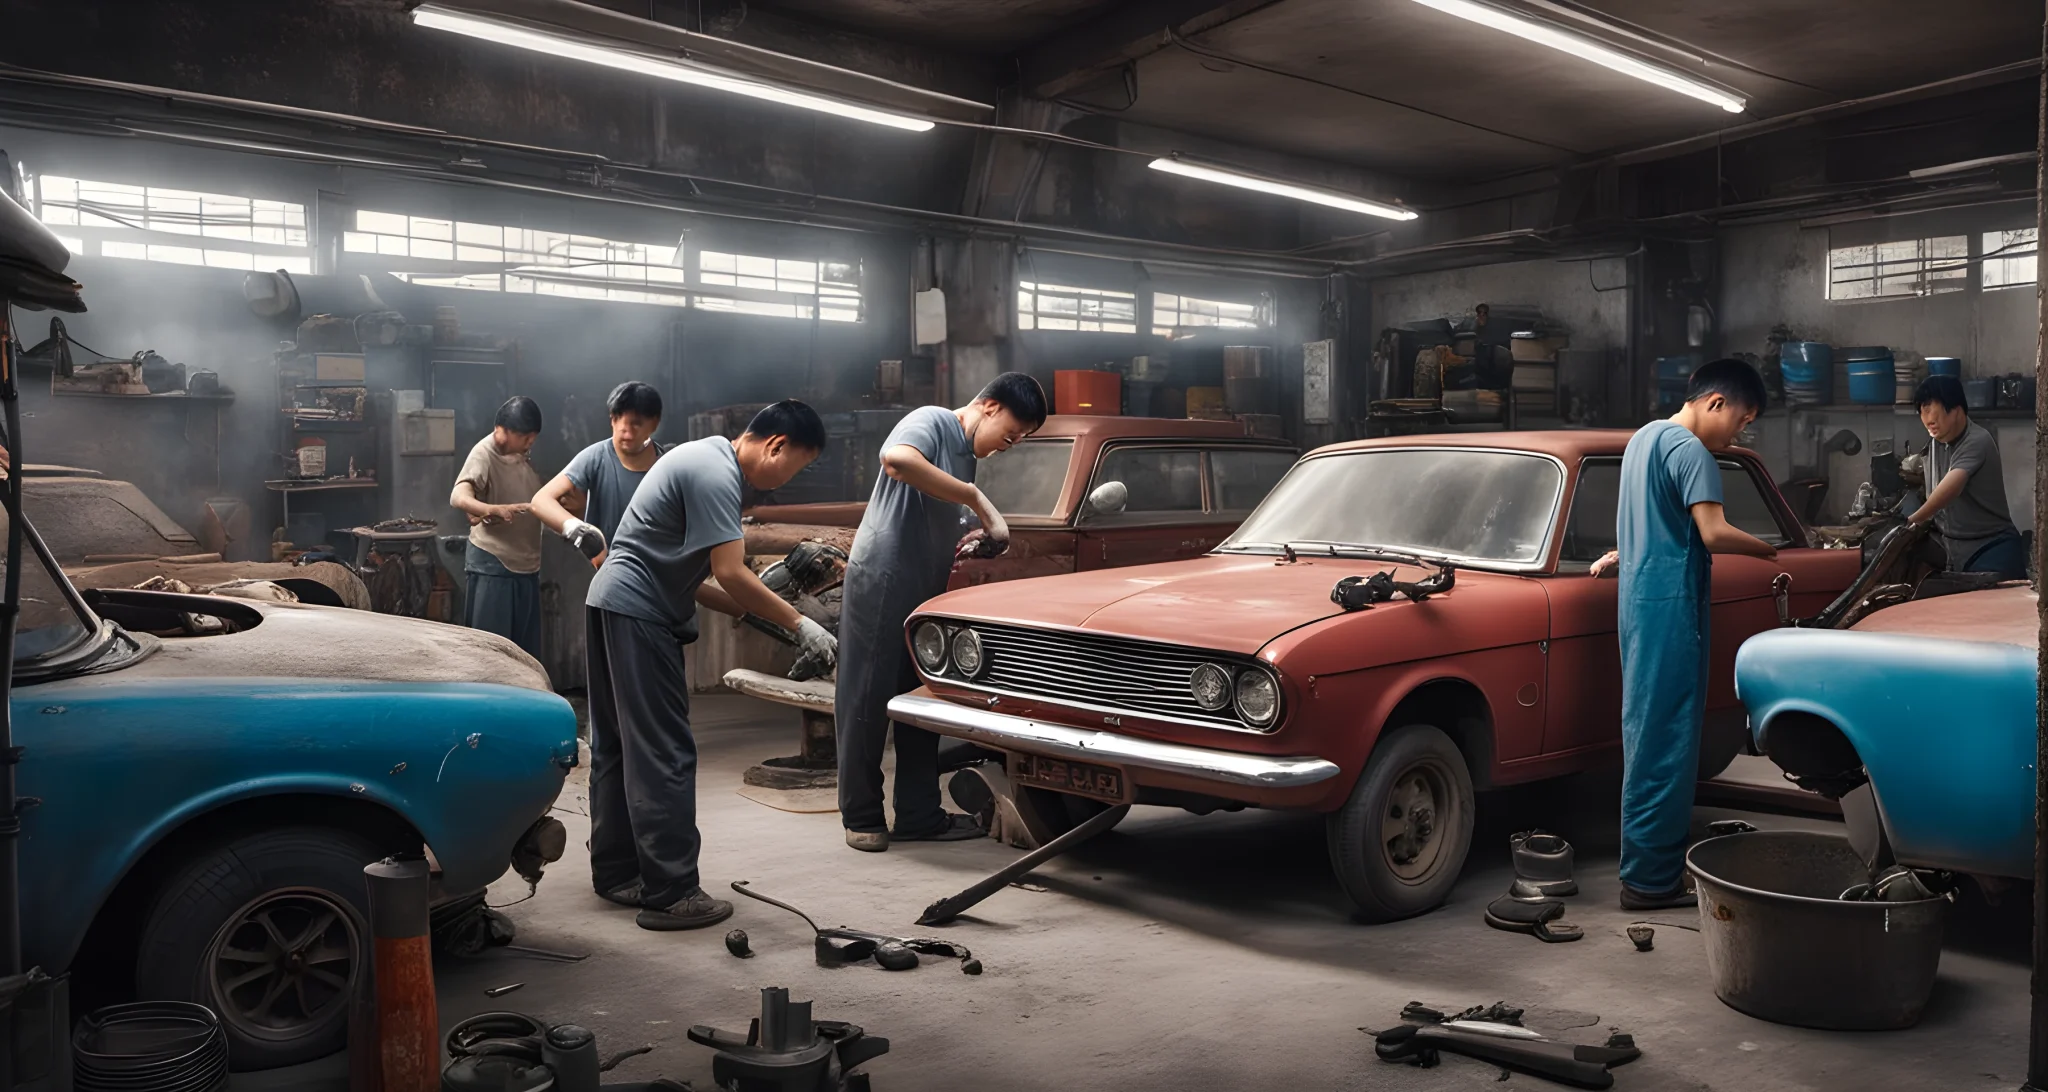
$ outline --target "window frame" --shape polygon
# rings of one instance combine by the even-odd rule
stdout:
[[[312,204],[275,198],[90,178],[51,171],[31,173],[31,214],[79,256],[245,272],[284,270],[296,275],[312,275],[318,268]],[[101,205],[106,211],[89,210],[87,187],[136,192],[112,195],[139,202],[132,206]],[[193,253],[198,260],[188,261],[152,254],[155,249]],[[69,197],[51,197],[47,191],[52,181],[71,185]],[[182,231],[160,225],[185,221],[189,216],[195,231]],[[242,231],[243,235],[209,233],[209,226]],[[174,202],[194,203],[192,210],[161,207]],[[108,247],[135,248],[142,253],[114,253]],[[68,218],[51,219],[52,210],[69,210]],[[216,256],[247,259],[247,263],[214,260]],[[243,205],[232,214],[214,205]],[[257,239],[263,233],[281,234],[282,239]],[[104,220],[104,224],[84,223],[89,218]],[[277,221],[261,222],[267,213]],[[140,223],[124,223],[123,218],[134,218]]]
[[[1271,292],[1259,291],[1256,299],[1249,301],[1217,299],[1193,295],[1177,290],[1171,291],[1154,287],[1146,303],[1146,323],[1154,336],[1172,337],[1176,329],[1203,330],[1269,330],[1275,327]],[[1252,311],[1250,321],[1235,320],[1225,321],[1219,312],[1218,322],[1188,325],[1181,324],[1165,325],[1160,319],[1162,298],[1171,298],[1176,302],[1170,309],[1171,313],[1183,318],[1187,313],[1184,304],[1188,301],[1225,308],[1245,308]]]
[[[1979,290],[1986,292],[1996,292],[2014,288],[2034,287],[2039,284],[2039,239],[1997,241],[1996,236],[2020,233],[2032,235],[2038,231],[2033,225],[2014,228],[1992,229],[1975,233]],[[1995,263],[2001,270],[2009,270],[2017,263],[2024,261],[2034,263],[2034,273],[2025,280],[2010,280],[1994,285],[1989,283],[1989,274]],[[2015,254],[1998,253],[2011,247],[2027,247],[2023,252]]]
[[[1976,233],[1933,235],[1837,247],[1828,242],[1824,298],[1831,303],[1851,303],[1916,299],[1969,291],[1982,277],[1972,278],[1971,268],[1977,261],[1974,251]],[[1837,276],[1838,254],[1869,249],[1868,276],[1844,280]],[[1886,259],[1882,249],[1911,243],[1919,252],[1913,259]],[[1930,244],[1951,241],[1961,242],[1961,255],[1934,255],[1927,253]],[[1887,281],[1910,279],[1914,285],[1910,291],[1880,292]],[[1838,287],[1868,283],[1872,291],[1862,295],[1838,295]],[[1909,272],[1886,273],[1886,267],[1917,263]]]
[[[1123,336],[1139,334],[1143,327],[1140,296],[1135,288],[1131,290],[1051,283],[1020,278],[1017,282],[1016,327],[1019,331],[1054,333],[1097,333]],[[1129,302],[1130,318],[1128,322],[1112,321],[1099,312],[1091,317],[1084,312],[1091,301],[1097,304]],[[1076,300],[1077,308],[1073,316],[1046,312],[1038,304],[1047,295]],[[1072,328],[1042,325],[1048,319],[1075,323]],[[1031,307],[1025,305],[1026,295],[1033,300]]]
[[[1755,460],[1739,455],[1715,454],[1716,467],[1722,471],[1739,470],[1746,475],[1778,529],[1781,550],[1808,548],[1805,526],[1793,516],[1777,489]],[[1571,559],[1564,555],[1583,494],[1582,484],[1586,471],[1593,467],[1613,467],[1618,473],[1623,457],[1619,455],[1590,455],[1581,459],[1572,483],[1571,503],[1558,529],[1558,554],[1556,571],[1561,575],[1585,574],[1596,559]]]
[[[1206,448],[1200,444],[1167,440],[1141,440],[1136,442],[1106,443],[1099,449],[1087,481],[1076,506],[1075,525],[1081,528],[1138,527],[1208,522],[1212,510]],[[1104,515],[1091,515],[1087,507],[1087,498],[1110,479],[1104,477],[1107,462],[1114,455],[1148,450],[1196,453],[1197,459],[1197,474],[1201,500],[1200,509],[1174,509],[1137,512],[1125,511]]]

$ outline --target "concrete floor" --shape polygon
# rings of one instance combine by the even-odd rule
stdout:
[[[1528,1009],[1527,1024],[1579,1042],[1602,1042],[1611,1028],[1633,1033],[1645,1057],[1615,1072],[1618,1089],[1764,1091],[2013,1088],[2021,1082],[2026,1049],[2028,912],[2023,891],[2001,908],[1968,901],[1952,924],[1933,1005],[1918,1028],[1891,1034],[1822,1033],[1768,1024],[1727,1009],[1712,994],[1693,911],[1626,916],[1615,904],[1616,789],[1611,774],[1492,795],[1483,802],[1474,858],[1448,906],[1416,920],[1370,928],[1353,922],[1329,872],[1318,818],[1253,812],[1205,817],[1139,808],[1114,832],[1035,873],[1032,888],[1007,888],[941,935],[972,947],[987,971],[973,978],[934,958],[913,972],[815,966],[807,927],[792,915],[740,897],[732,922],[700,933],[650,934],[588,891],[581,776],[559,803],[573,846],[532,900],[509,909],[526,944],[591,953],[583,964],[546,963],[504,952],[439,968],[443,1021],[502,1007],[593,1027],[605,1053],[650,1043],[655,1051],[623,1063],[612,1079],[680,1078],[708,1090],[710,1051],[684,1039],[692,1023],[744,1030],[762,986],[787,986],[822,1018],[847,1019],[891,1040],[895,1051],[865,1067],[881,1092],[1016,1090],[1358,1089],[1427,1090],[1495,1088],[1501,1071],[1450,1055],[1433,1071],[1379,1063],[1362,1028],[1387,1027],[1412,999],[1449,1009],[1502,1000]],[[705,887],[721,893],[736,879],[802,906],[823,923],[911,934],[920,909],[1012,859],[1016,852],[993,842],[905,845],[871,856],[844,848],[835,814],[786,814],[734,794],[745,766],[792,748],[795,713],[742,698],[706,697],[698,704]],[[1583,894],[1569,902],[1586,939],[1559,946],[1486,928],[1479,913],[1508,883],[1507,834],[1538,825],[1567,835],[1578,848]],[[1622,930],[1643,918],[1659,925],[1654,952],[1636,953]],[[720,938],[732,926],[747,929],[757,956],[744,962],[727,954]],[[1745,815],[1763,827],[1813,825],[1818,821]],[[494,1002],[482,990],[514,981],[526,987]],[[525,893],[516,879],[494,890],[494,903]],[[1735,814],[1701,808],[1699,822]],[[1559,1087],[1518,1076],[1513,1086]]]

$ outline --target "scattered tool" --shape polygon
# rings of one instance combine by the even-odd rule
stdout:
[[[1516,878],[1510,891],[1519,898],[1560,897],[1578,895],[1579,889],[1573,874],[1574,850],[1568,841],[1556,835],[1537,830],[1511,835],[1510,844]]]
[[[937,901],[928,906],[917,921],[919,925],[930,926],[948,923],[995,892],[1007,886],[1039,865],[1066,852],[1073,847],[1116,825],[1128,812],[1131,805],[1125,804],[1107,809],[956,895]]]
[[[751,889],[747,881],[734,881],[731,886],[735,892],[796,914],[814,929],[815,959],[820,966],[839,967],[874,958],[879,966],[892,970],[906,970],[916,967],[918,953],[956,958],[964,962],[972,960],[971,953],[965,946],[933,938],[902,938],[843,927],[824,929],[800,909]]]
[[[761,990],[761,1012],[744,1035],[697,1024],[686,1032],[690,1040],[716,1050],[711,1066],[717,1087],[735,1092],[868,1092],[868,1075],[851,1072],[860,1065],[890,1051],[889,1040],[866,1036],[862,1027],[839,1021],[814,1021],[811,1016],[811,1001],[791,1002],[787,988],[773,987]]]
[[[1582,938],[1583,930],[1577,925],[1561,920],[1565,912],[1565,904],[1555,899],[1538,897],[1533,899],[1521,898],[1511,892],[1495,900],[1485,908],[1484,917],[1488,925],[1501,930],[1528,934],[1550,943],[1572,942]]]
[[[744,930],[734,929],[727,933],[725,937],[725,946],[731,954],[738,958],[750,958],[755,954],[750,950],[748,934]]]
[[[1648,952],[1653,949],[1654,935],[1654,930],[1650,925],[1634,924],[1627,927],[1626,932],[1628,938],[1639,952]]]
[[[517,982],[502,986],[489,988],[484,991],[485,997],[494,998],[516,991],[524,986],[524,982]]]
[[[1608,1089],[1614,1085],[1610,1067],[1640,1058],[1640,1052],[1626,1036],[1615,1036],[1606,1047],[1583,1046],[1537,1038],[1510,1037],[1499,1032],[1447,1026],[1403,1024],[1375,1034],[1375,1053],[1383,1060],[1428,1068],[1440,1063],[1440,1052],[1456,1053],[1518,1072],[1533,1075],[1581,1088]]]

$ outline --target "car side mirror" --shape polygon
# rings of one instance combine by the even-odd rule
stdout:
[[[1125,484],[1119,481],[1109,481],[1095,488],[1087,497],[1085,507],[1088,514],[1097,516],[1117,514],[1123,512],[1128,503],[1128,489]]]

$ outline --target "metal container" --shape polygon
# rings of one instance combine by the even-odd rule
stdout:
[[[1960,379],[1961,375],[1961,367],[1959,358],[1938,356],[1931,356],[1926,358],[1927,369],[1929,376],[1944,375]]]
[[[1940,956],[1946,898],[1899,901],[1841,901],[1839,894],[1868,880],[1866,866],[1844,836],[1802,831],[1761,831],[1707,839],[1687,853],[1687,868],[1695,878],[1708,964],[1717,997],[1738,1011],[1773,1022],[1832,1030],[1886,1030],[1916,1024],[1932,991]]]
[[[1998,378],[1977,377],[1962,380],[1967,408],[1973,411],[1988,410],[1995,408],[1997,399]]]

